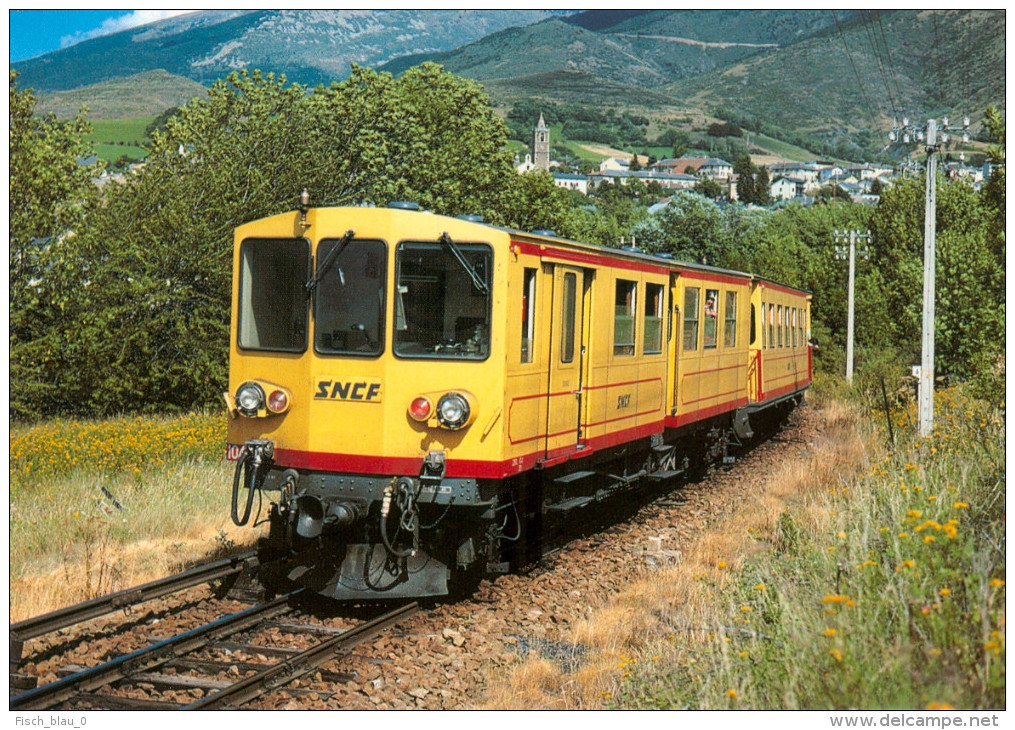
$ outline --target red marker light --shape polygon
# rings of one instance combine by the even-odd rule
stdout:
[[[433,409],[432,404],[428,398],[421,396],[414,399],[409,406],[409,414],[414,420],[421,421],[425,421],[431,416]]]
[[[280,413],[285,411],[289,405],[287,394],[281,390],[275,390],[268,396],[267,406],[270,411],[274,413]]]

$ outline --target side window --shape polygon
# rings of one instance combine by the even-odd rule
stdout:
[[[536,284],[536,269],[526,268],[523,275],[522,306],[521,341],[521,363],[533,363],[534,330],[535,322]]]
[[[752,302],[750,309],[750,324],[749,343],[751,346],[755,345],[757,338],[757,312],[756,314],[757,307]]]
[[[695,351],[697,348],[698,337],[699,307],[699,297],[700,289],[696,288],[685,288],[684,317],[684,325],[683,348],[686,351]]]
[[[635,352],[635,319],[637,282],[622,280],[617,279],[616,287],[614,329],[614,356],[633,356]]]
[[[768,307],[768,348],[771,349],[775,347],[775,335],[774,331],[775,315],[775,305],[769,302]]]
[[[664,309],[664,289],[662,285],[656,284],[646,284],[646,291],[643,322],[643,354],[657,354],[662,352],[662,317]]]
[[[800,314],[799,330],[800,338],[800,343],[802,347],[807,344],[805,331],[806,313],[806,309],[801,307]]]
[[[724,334],[724,347],[731,348],[736,347],[736,308],[737,296],[736,292],[727,291],[725,297]]]
[[[572,363],[574,358],[576,283],[576,275],[572,273],[565,273],[563,280],[561,346],[561,363]]]
[[[717,347],[717,325],[718,319],[717,315],[718,301],[718,290],[712,289],[706,289],[706,296],[704,310],[704,348],[709,349]]]
[[[784,347],[784,341],[783,337],[784,333],[784,320],[783,305],[777,305],[777,343],[779,348]]]
[[[797,324],[798,310],[794,307],[792,310],[791,335],[792,335],[792,345],[794,348],[797,347]]]
[[[763,301],[760,306],[760,319],[759,323],[761,332],[761,349],[766,349],[768,340],[766,323],[767,321],[767,306]]]

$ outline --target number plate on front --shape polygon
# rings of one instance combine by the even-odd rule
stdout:
[[[227,444],[226,459],[229,461],[238,461],[244,447],[242,444]]]

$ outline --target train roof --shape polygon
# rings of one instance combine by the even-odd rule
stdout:
[[[396,201],[384,206],[345,206],[324,204],[312,206],[312,209],[334,210],[344,208],[352,210],[361,209],[378,209],[422,214],[470,223],[503,232],[512,238],[537,242],[551,242],[558,245],[563,245],[603,256],[618,257],[651,265],[676,268],[713,275],[735,277],[755,282],[761,282],[809,295],[813,292],[782,284],[772,279],[752,273],[712,266],[707,264],[677,259],[671,255],[647,252],[633,247],[617,248],[573,240],[557,235],[554,231],[542,229],[528,231],[486,223],[479,215],[460,215],[456,217],[446,216],[423,209],[414,203]],[[280,215],[292,215],[291,211]]]
[[[647,263],[695,271],[708,274],[741,278],[756,282],[760,282],[810,295],[810,291],[786,285],[769,278],[752,273],[718,267],[705,264],[677,259],[669,254],[657,254],[630,247],[617,248],[578,241],[557,236],[551,231],[536,230],[527,232],[516,229],[488,226],[505,232],[513,237],[544,241],[551,241],[558,244],[562,243],[602,255],[617,256]]]

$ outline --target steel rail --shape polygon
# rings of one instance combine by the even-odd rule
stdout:
[[[88,601],[15,623],[10,625],[11,642],[26,640],[134,605],[216,579],[239,573],[257,557],[257,551],[252,551],[200,566],[171,576],[92,599]]]
[[[233,709],[267,692],[287,684],[310,672],[339,655],[346,653],[354,646],[372,637],[381,631],[416,613],[419,607],[417,603],[411,603],[393,610],[321,643],[316,646],[219,691],[207,695],[202,699],[181,708],[185,710],[212,709]]]
[[[109,662],[85,670],[11,698],[8,709],[45,709],[82,693],[107,685],[112,682],[166,663],[208,644],[215,640],[249,628],[264,620],[289,611],[288,601],[304,589],[300,589],[266,603],[252,607],[115,659]]]

